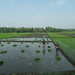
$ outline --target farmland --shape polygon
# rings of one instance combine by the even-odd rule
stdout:
[[[23,35],[30,34],[32,33],[0,33],[0,40],[2,38],[6,38],[16,36]]]
[[[75,38],[74,38],[70,36],[66,35],[62,35],[62,33],[58,34],[59,33],[47,33],[49,34],[52,40],[56,43],[58,42],[60,46],[61,49],[63,49],[63,51],[73,59],[75,60]],[[67,38],[66,38],[62,38],[66,36]],[[69,38],[67,37],[71,37],[72,38]],[[56,37],[54,38],[51,37]],[[64,32],[63,34],[65,34]],[[71,34],[70,32],[69,34]],[[75,35],[74,34],[74,36],[75,36]],[[59,37],[61,38],[58,38]]]
[[[42,75],[46,75],[47,72],[48,74],[49,75],[53,75],[55,74],[51,72],[67,71],[74,70],[75,70],[75,67],[64,57],[60,51],[56,52],[56,50],[55,46],[52,41],[60,43],[62,45],[59,45],[62,47],[64,44],[64,43],[62,44],[61,43],[65,40],[64,39],[62,40],[61,41],[62,37],[66,37],[66,39],[70,36],[67,36],[59,34],[53,33],[49,33],[49,35],[45,33],[41,34],[42,33],[34,33],[32,34],[28,33],[27,35],[21,34],[22,35],[17,35],[15,38],[16,33],[13,37],[11,36],[10,37],[12,38],[7,38],[3,39],[5,38],[2,39],[5,40],[6,41],[1,41],[0,48],[0,63],[1,61],[0,68],[0,74],[12,74],[10,75],[14,74],[16,75],[16,73],[26,73],[28,75],[35,75],[37,74]],[[45,46],[42,44],[43,38],[46,42]],[[71,72],[67,73],[70,74],[72,74],[70,73],[74,74],[74,71],[73,73]],[[49,37],[50,35],[51,39]],[[12,42],[9,41],[13,40],[12,41]],[[12,34],[11,32],[10,36],[11,34]],[[64,42],[66,43],[68,42]],[[67,51],[66,49],[65,51]],[[8,70],[7,68],[8,66]],[[59,73],[61,74],[63,73]],[[55,75],[57,75],[56,73]],[[54,37],[56,38],[53,38]],[[27,41],[29,42],[26,42]],[[64,72],[63,74],[64,75]]]

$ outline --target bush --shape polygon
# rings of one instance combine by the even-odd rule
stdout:
[[[56,59],[57,60],[61,60],[61,57],[57,56]]]

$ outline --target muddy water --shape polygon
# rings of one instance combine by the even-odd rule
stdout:
[[[34,41],[34,40],[38,41],[42,41],[44,39],[46,41],[53,41],[51,39],[47,38],[35,38],[31,37],[33,38],[12,38],[0,39],[3,41]]]
[[[35,73],[46,72],[61,71],[71,70],[75,70],[75,67],[72,66],[72,64],[70,64],[66,58],[62,55],[60,51],[56,52],[56,51],[55,47],[53,43],[46,44],[44,48],[41,42],[41,44],[39,43],[35,43],[31,44],[33,43],[29,43],[27,42],[22,44],[19,42],[12,42],[9,44],[6,43],[8,42],[3,42],[1,43],[5,45],[2,47],[0,45],[0,51],[5,50],[7,50],[7,53],[1,54],[0,55],[0,60],[3,60],[4,62],[5,63],[1,66],[0,67],[0,73],[3,74],[10,74],[17,73],[21,73],[25,72],[30,73],[34,72]],[[42,60],[38,62],[36,62],[33,60],[37,57],[38,57]],[[59,60],[58,62],[55,58],[56,56],[60,56],[61,58],[60,62]],[[49,48],[46,47],[50,45],[51,47],[50,49],[53,51],[49,52],[48,51]],[[19,46],[14,47],[11,45],[16,44]],[[23,48],[25,51],[23,54],[21,51]],[[36,50],[40,50],[40,53],[36,53]],[[26,49],[26,45],[29,45],[28,49],[27,47]],[[37,47],[40,45],[42,47]],[[34,38],[33,40],[35,40]]]

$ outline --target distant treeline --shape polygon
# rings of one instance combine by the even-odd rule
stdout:
[[[74,32],[75,30],[75,29],[67,29],[55,28],[50,27],[42,28],[35,28],[31,27],[33,28],[28,27],[30,28],[21,27],[17,28],[13,27],[0,27],[0,33],[19,33],[32,32],[67,32],[65,31],[70,32]]]

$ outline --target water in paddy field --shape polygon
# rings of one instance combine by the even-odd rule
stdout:
[[[60,71],[75,70],[75,67],[62,55],[60,51],[56,52],[56,51],[55,47],[53,43],[49,42],[49,44],[46,43],[45,47],[44,48],[41,42],[35,42],[37,43],[33,42],[35,43],[29,42],[24,42],[23,44],[20,42],[10,42],[10,44],[7,44],[7,42],[2,42],[0,43],[5,45],[4,46],[0,46],[0,51],[2,51],[6,50],[7,52],[8,53],[0,54],[0,60],[3,60],[4,61],[3,65],[0,65],[0,74],[6,74],[21,73],[25,73],[23,72],[31,73],[36,72],[34,73],[47,72]],[[37,57],[39,57],[41,60],[39,62],[35,62],[35,60],[33,60]],[[32,40],[32,41],[36,39],[32,38],[28,39],[30,38],[24,38],[25,41],[25,39],[28,40]],[[60,56],[61,58],[61,60],[56,60],[56,56]],[[40,53],[36,53],[36,50],[40,50]],[[11,46],[13,45],[16,44],[18,45],[15,47]],[[19,40],[23,40],[23,37],[22,39],[20,38],[16,38]],[[21,51],[22,49],[26,51],[23,53]],[[49,49],[53,50],[50,52],[48,52],[48,49]],[[29,46],[27,49],[26,45],[30,45]],[[37,40],[39,40],[42,38],[37,38]],[[49,47],[47,46],[51,46],[51,48],[47,48]],[[40,46],[40,47],[37,46],[41,45]],[[49,38],[48,40],[50,40]]]
[[[49,38],[35,38],[31,37],[33,38],[12,38],[0,39],[3,41],[36,41],[34,40],[39,41],[43,41],[43,39],[46,41],[53,41]]]

